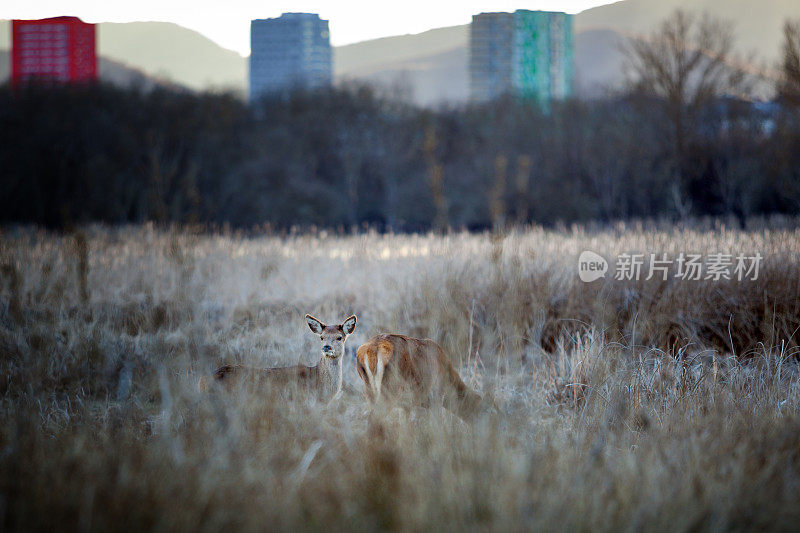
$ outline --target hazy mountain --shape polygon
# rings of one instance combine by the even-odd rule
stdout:
[[[0,50],[0,84],[4,83],[10,75],[10,52],[7,50]]]
[[[103,56],[141,69],[150,74],[196,89],[210,88],[244,90],[246,78],[246,59],[236,52],[222,48],[201,34],[172,23],[160,22],[133,22],[129,23],[101,23],[98,29],[98,52]]]
[[[201,34],[172,23],[160,22],[134,22],[130,23],[99,23],[97,30],[97,52],[101,58],[99,67],[102,76],[106,65],[108,70],[106,77],[111,80],[131,76],[137,71],[144,75],[196,89],[216,88],[221,89],[231,89],[243,92],[246,85],[246,59],[235,52],[223,48]],[[0,21],[0,50],[10,50],[10,21]],[[9,67],[0,63],[0,80],[9,76]]]
[[[743,53],[754,53],[756,60],[773,66],[779,59],[782,37],[782,27],[786,18],[800,18],[800,3],[796,0],[765,0],[757,3],[751,0],[626,0],[585,11],[575,16],[575,51],[576,89],[579,96],[586,97],[598,96],[622,84],[624,60],[620,48],[628,36],[648,32],[676,9],[681,8],[696,12],[706,12],[731,21],[735,27],[738,49]],[[467,96],[467,68],[469,28],[465,25],[433,30],[417,35],[409,35],[364,42],[342,47],[342,60],[335,67],[337,77],[376,80],[386,83],[405,75],[405,83],[412,79],[416,101],[427,104]],[[432,43],[440,50],[449,50],[449,55],[433,54],[428,48]],[[366,59],[358,62],[350,58],[360,55]],[[445,80],[437,88],[436,80]],[[381,53],[366,55],[374,50]]]
[[[430,105],[448,101],[452,102],[465,101],[468,96],[468,79],[467,60],[468,26],[456,26],[431,30],[420,34],[399,36],[377,39],[334,48],[334,76],[337,81],[342,82],[353,80],[375,83],[423,105]]]
[[[782,40],[782,27],[786,18],[800,18],[800,2],[795,0],[634,0],[628,0],[587,10],[577,15],[575,19],[575,28],[577,32],[593,29],[611,29],[624,34],[647,32],[678,8],[699,13],[706,12],[720,18],[730,20],[734,25],[739,49],[746,52],[753,51],[763,59],[772,62],[777,61]]]
[[[468,52],[469,26],[465,25],[432,30],[418,35],[400,36],[348,45],[335,50],[335,75],[337,80],[359,80],[374,83],[409,96],[414,101],[423,105],[466,101],[469,95]],[[577,34],[575,44],[576,90],[582,97],[598,97],[619,85],[623,63],[623,57],[619,50],[624,38],[612,30],[587,30]],[[427,53],[431,49],[424,45],[431,43],[441,52]],[[377,43],[381,53],[375,53],[371,43]]]
[[[621,51],[626,39],[613,30],[598,29],[578,32],[575,37],[575,49],[574,53],[575,67],[575,88],[577,95],[584,98],[599,97],[621,87],[624,82],[623,70],[625,59]]]
[[[334,66],[338,74],[356,71],[367,73],[373,71],[383,70],[387,60],[394,61],[407,61],[422,57],[437,55],[468,46],[469,32],[468,26],[464,25],[430,30],[419,34],[395,36],[366,41],[334,48]]]
[[[584,11],[575,17],[576,45],[575,53],[577,90],[580,96],[596,96],[620,83],[623,62],[619,47],[625,36],[649,31],[678,7],[698,12],[705,11],[734,22],[740,50],[756,52],[758,58],[773,66],[779,58],[782,24],[787,17],[800,18],[800,2],[792,0],[626,0]],[[431,30],[423,33],[378,39],[334,48],[334,75],[336,81],[361,80],[377,83],[410,96],[421,104],[433,104],[445,101],[463,101],[469,95],[467,70],[469,29],[464,25]],[[192,88],[230,88],[243,92],[246,86],[247,60],[235,52],[220,47],[199,33],[171,23],[155,22],[135,22],[126,24],[104,23],[98,27],[98,51],[101,56],[148,75],[170,80]],[[0,23],[0,49],[10,47],[9,23]],[[0,62],[0,79],[9,67]]]
[[[140,70],[129,67],[119,62],[101,56],[98,61],[98,73],[101,80],[121,86],[137,86],[147,89],[157,85],[175,85],[173,82],[157,79],[147,74]],[[10,75],[10,50],[0,50],[0,84],[4,83]]]

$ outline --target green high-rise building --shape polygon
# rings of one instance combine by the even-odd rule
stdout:
[[[573,85],[573,43],[572,16],[565,13],[522,10],[518,10],[513,13],[483,13],[473,16],[471,28],[470,57],[470,92],[472,101],[485,101],[507,94],[533,98],[545,105],[555,100],[571,97]]]

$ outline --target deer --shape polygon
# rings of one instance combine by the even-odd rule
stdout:
[[[295,385],[316,393],[319,398],[333,401],[341,396],[343,371],[342,363],[346,339],[355,331],[357,318],[354,314],[338,325],[330,326],[307,313],[304,318],[312,332],[319,335],[321,343],[321,358],[315,366],[298,365],[287,367],[257,368],[239,365],[226,365],[219,367],[212,375],[201,377],[198,383],[198,390],[204,393],[217,384],[229,391],[239,388],[248,383],[261,387],[266,386],[272,389]]]
[[[482,409],[483,398],[464,383],[439,344],[430,339],[420,339],[398,334],[383,333],[373,337],[357,349],[357,371],[364,383],[364,393],[370,403],[374,405],[382,397],[395,398],[404,392],[409,391],[416,402],[427,407],[434,401],[441,401],[446,408],[464,420],[470,420]]]

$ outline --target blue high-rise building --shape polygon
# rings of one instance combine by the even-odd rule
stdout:
[[[330,42],[328,21],[320,18],[317,14],[299,13],[285,13],[279,18],[251,20],[251,52],[249,66],[249,94],[251,103],[265,94],[281,94],[296,88],[305,89],[328,87],[332,84],[332,54]]]

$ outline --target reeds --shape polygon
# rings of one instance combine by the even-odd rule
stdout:
[[[0,518],[6,530],[248,530],[595,529],[599,530],[786,529],[800,520],[800,433],[797,329],[800,324],[800,232],[790,229],[726,230],[635,228],[547,231],[536,228],[504,234],[394,235],[255,237],[163,231],[148,227],[86,227],[84,253],[73,239],[33,230],[6,231],[0,238],[3,283],[0,298]],[[318,348],[301,319],[304,311],[331,321],[358,312],[360,325],[348,345],[352,348],[384,329],[439,339],[456,363],[466,383],[493,398],[500,411],[467,424],[443,409],[366,408],[351,358],[344,361],[349,393],[332,405],[262,390],[206,395],[196,393],[197,378],[225,361],[261,365],[314,363]],[[615,281],[612,276],[586,285],[577,279],[577,255],[586,248],[610,258],[622,252],[762,252],[762,278],[754,282]]]

